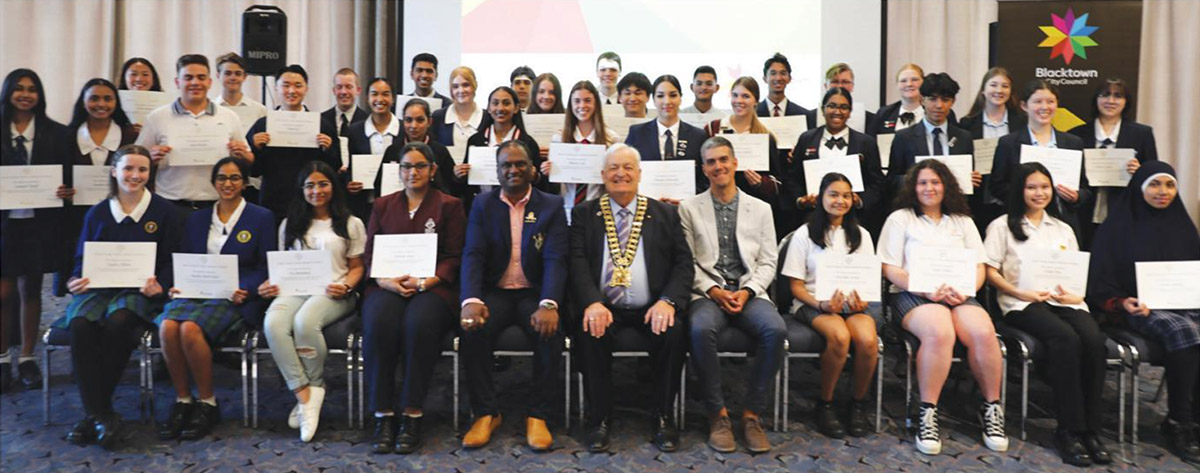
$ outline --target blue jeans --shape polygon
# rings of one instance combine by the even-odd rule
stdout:
[[[787,332],[783,318],[771,302],[761,298],[754,298],[747,302],[740,314],[732,315],[726,313],[712,300],[706,298],[694,300],[689,304],[691,350],[704,392],[705,403],[710,415],[715,415],[725,406],[721,384],[717,345],[719,334],[731,325],[743,331],[757,340],[758,344],[744,408],[756,413],[762,413],[766,410],[768,389],[780,367],[784,355],[783,347]]]

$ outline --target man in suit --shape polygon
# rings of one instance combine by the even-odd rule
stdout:
[[[358,75],[352,68],[342,68],[335,73],[333,91],[336,101],[335,106],[321,113],[322,119],[335,125],[338,136],[346,136],[350,124],[367,119],[370,115],[367,111],[357,106],[358,100],[362,90],[361,83]]]
[[[916,157],[927,156],[972,155],[974,151],[972,138],[970,132],[954,126],[948,121],[955,98],[960,89],[958,83],[945,73],[936,73],[925,76],[920,88],[925,115],[920,124],[909,127],[897,132],[891,148],[889,169],[887,174],[892,196],[896,195],[902,185],[905,173],[916,161]],[[982,183],[982,175],[977,171],[972,171],[971,180],[973,186],[978,189]]]
[[[786,88],[790,83],[792,69],[788,60],[785,56],[776,52],[772,57],[766,60],[763,67],[763,80],[768,86],[768,96],[757,105],[756,114],[760,117],[772,117],[802,115],[808,116],[810,111],[786,98]],[[808,128],[815,128],[815,122],[809,119]]]
[[[413,95],[417,97],[439,99],[441,102],[439,108],[444,109],[450,105],[451,101],[449,98],[440,94],[433,88],[438,76],[438,61],[437,57],[430,53],[425,52],[415,55],[412,60],[410,70],[410,77],[416,86]]]
[[[485,446],[501,423],[491,375],[494,338],[511,325],[519,326],[534,343],[534,370],[526,428],[528,445],[539,452],[549,449],[553,442],[544,420],[552,409],[555,390],[550,387],[555,381],[563,343],[559,320],[559,304],[563,299],[567,276],[567,257],[568,241],[565,213],[561,197],[535,189],[536,169],[527,146],[515,139],[500,144],[497,153],[499,188],[480,195],[474,200],[468,221],[461,273],[461,325],[464,331],[461,346],[472,410],[477,416],[470,430],[463,438],[463,447],[474,448]]]
[[[657,161],[666,160],[688,160],[695,163],[695,186],[698,191],[707,189],[708,181],[700,170],[700,146],[708,137],[704,130],[677,119],[674,124],[668,126],[663,124],[659,118],[652,121],[631,126],[625,143],[637,150],[642,159]],[[677,200],[667,200],[673,204],[678,204]]]
[[[693,253],[694,269],[689,307],[691,349],[700,379],[705,406],[710,418],[709,446],[717,451],[727,453],[735,451],[737,446],[722,392],[717,342],[720,333],[732,325],[758,341],[755,360],[742,414],[744,438],[750,452],[759,453],[769,451],[771,447],[758,416],[767,409],[767,394],[782,361],[786,327],[778,310],[770,300],[767,289],[774,278],[778,255],[772,214],[770,205],[738,190],[734,177],[738,164],[732,144],[717,134],[702,145],[703,171],[711,184],[708,191],[684,200],[679,207],[680,220],[687,242]]]
[[[584,360],[582,366],[587,404],[588,432],[585,443],[590,452],[608,451],[612,397],[612,355],[617,332],[635,331],[640,338],[648,340],[654,385],[650,402],[654,444],[665,453],[678,449],[679,433],[667,418],[678,390],[685,346],[682,318],[686,312],[693,273],[692,259],[675,207],[637,195],[641,172],[639,152],[628,145],[616,144],[608,150],[602,171],[606,194],[573,208],[570,235],[570,263],[574,273],[570,281],[573,306],[583,311],[579,348]]]

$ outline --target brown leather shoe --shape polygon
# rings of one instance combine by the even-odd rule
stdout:
[[[553,438],[548,429],[545,421],[534,417],[526,417],[527,442],[530,448],[536,451],[545,451],[549,450],[553,442]]]
[[[489,443],[492,433],[501,426],[502,416],[498,414],[495,416],[485,415],[476,419],[471,428],[463,438],[462,445],[466,448],[478,448],[484,446]]]
[[[755,417],[743,417],[743,421],[744,435],[748,450],[754,453],[762,453],[770,451],[772,447],[761,424],[760,418]]]
[[[737,447],[730,418],[726,415],[717,415],[712,417],[710,424],[710,431],[708,444],[713,450],[724,453],[730,453],[736,451]]]

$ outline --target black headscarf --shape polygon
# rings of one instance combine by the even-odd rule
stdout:
[[[1110,298],[1137,297],[1135,262],[1200,260],[1200,234],[1188,214],[1182,201],[1178,195],[1166,209],[1156,209],[1145,201],[1142,186],[1151,176],[1162,173],[1176,177],[1175,169],[1163,161],[1148,161],[1136,171],[1121,198],[1112,202],[1107,219],[1096,231],[1092,247],[1088,283],[1088,302],[1097,310]]]

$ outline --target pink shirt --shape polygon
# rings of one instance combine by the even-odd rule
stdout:
[[[509,217],[511,241],[510,260],[506,269],[496,286],[503,289],[521,289],[531,287],[523,272],[521,265],[521,248],[524,218],[524,210],[532,194],[532,186],[525,196],[516,203],[510,202],[503,192],[500,193],[500,200],[509,206]]]

